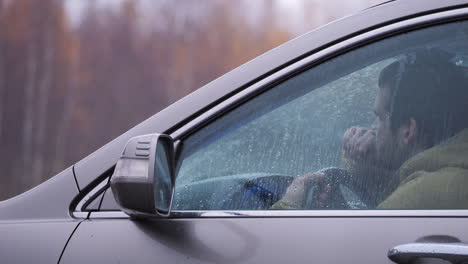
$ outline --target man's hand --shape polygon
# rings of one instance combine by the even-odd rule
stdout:
[[[376,138],[376,134],[374,130],[366,128],[360,127],[351,127],[344,133],[343,140],[343,144],[342,149],[344,158],[354,163],[360,163],[366,161],[370,159],[375,158],[376,150],[376,144],[375,146]]]
[[[307,192],[311,187],[314,184],[321,187],[321,190],[319,190],[319,196],[318,207],[322,203],[328,200],[328,194],[331,190],[331,186],[324,184],[325,180],[325,174],[317,172],[318,173],[309,173],[298,177],[294,179],[294,180],[288,188],[285,194],[282,199],[287,201],[292,204],[296,205],[297,208],[302,208],[302,204],[305,202]]]

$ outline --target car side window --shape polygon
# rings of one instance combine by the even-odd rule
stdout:
[[[413,31],[384,39],[342,54],[293,76],[251,99],[184,139],[179,162],[173,206],[173,210],[206,210],[331,209],[459,209],[468,207],[468,133],[465,129],[468,125],[468,85],[465,68],[468,64],[468,49],[467,22],[456,22]]]

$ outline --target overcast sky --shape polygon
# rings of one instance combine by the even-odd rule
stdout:
[[[322,24],[329,22],[331,16],[335,18],[346,16],[373,5],[383,2],[385,0],[355,0],[349,1],[337,0],[243,0],[239,2],[244,6],[246,18],[254,23],[257,18],[262,16],[263,6],[268,2],[272,1],[279,17],[284,17],[281,22],[285,29],[294,33],[302,33],[311,29],[310,20],[306,16],[314,16],[314,20]],[[79,23],[82,12],[88,2],[87,0],[64,0],[66,4],[66,8],[69,14],[72,24]],[[196,7],[204,7],[197,1],[183,1],[186,8],[179,8],[177,16],[183,16],[203,16],[203,10]],[[161,4],[171,0],[141,0],[143,5],[150,5],[152,8],[142,8],[143,12],[146,10],[154,10]],[[121,0],[95,0],[93,1],[104,8],[113,8],[120,4]],[[221,0],[209,0],[212,1],[223,1]],[[314,10],[312,15],[310,9]]]

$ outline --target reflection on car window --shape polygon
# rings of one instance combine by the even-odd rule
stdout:
[[[254,210],[277,209],[459,209],[468,207],[468,130],[468,85],[466,74],[468,50],[468,37],[465,32],[466,21],[424,29],[385,39],[336,57],[289,79],[247,102],[185,139],[177,178],[173,209],[180,210]]]

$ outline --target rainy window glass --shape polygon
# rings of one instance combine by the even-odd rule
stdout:
[[[468,49],[467,22],[460,22],[423,29],[385,39],[338,56],[288,79],[254,98],[184,139],[177,178],[173,209],[178,210],[286,210],[351,209],[459,209],[468,207],[468,131],[468,83],[466,79]]]

